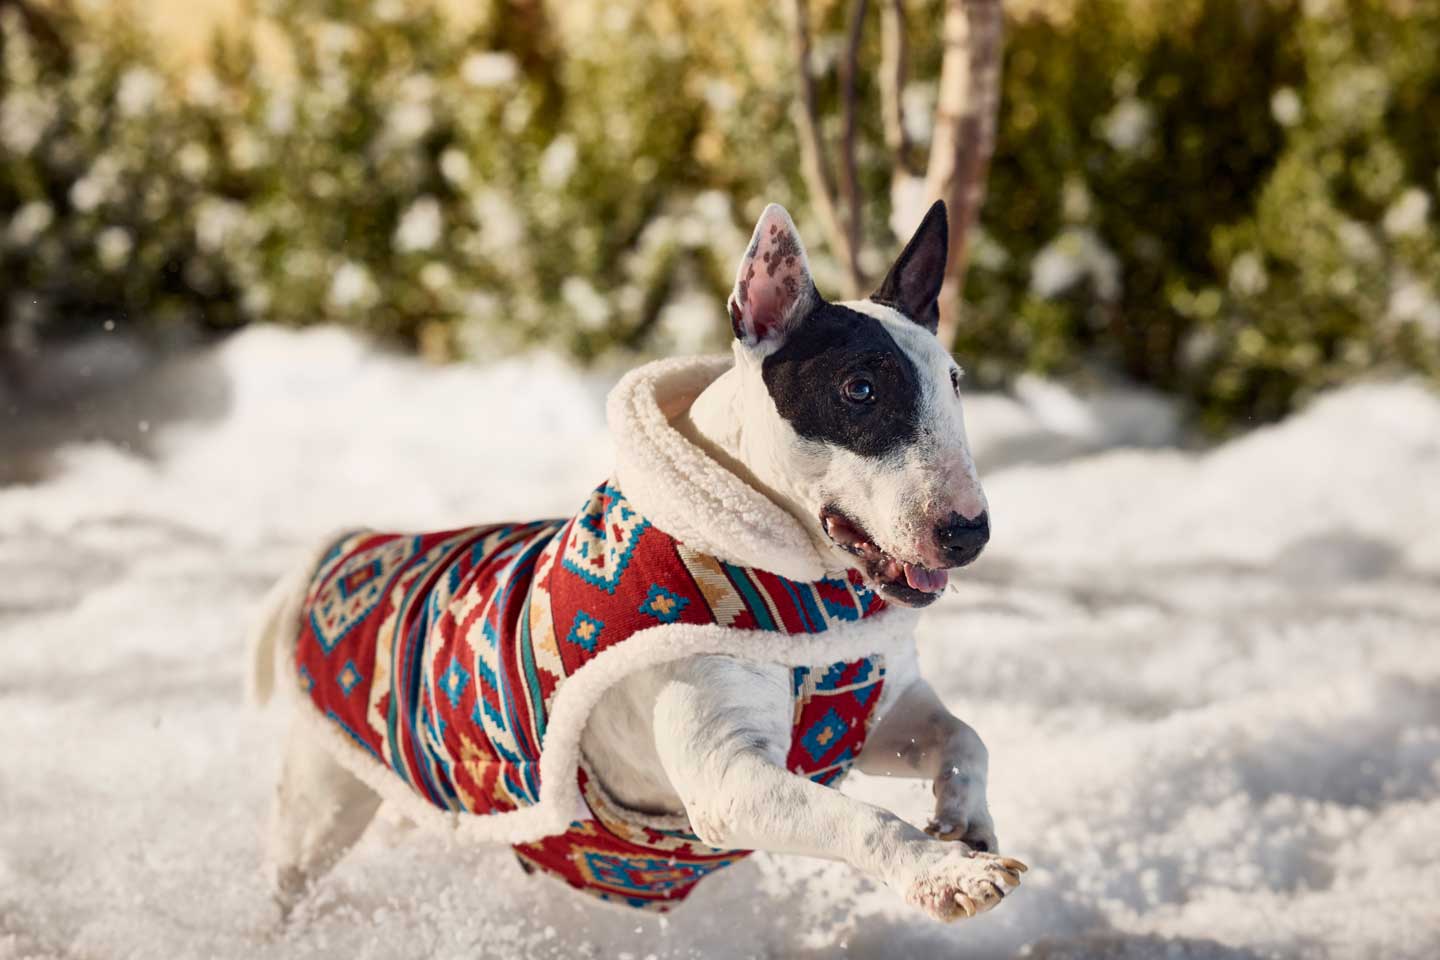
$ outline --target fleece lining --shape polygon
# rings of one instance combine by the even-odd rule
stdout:
[[[355,728],[306,705],[297,712],[342,765],[417,823],[478,841],[523,844],[559,834],[591,815],[581,794],[581,739],[589,714],[609,687],[632,673],[686,657],[720,654],[793,667],[822,668],[877,657],[902,675],[912,670],[915,611],[885,606],[854,579],[827,577],[823,560],[798,522],[684,438],[669,422],[729,366],[728,359],[699,358],[652,363],[630,374],[610,394],[608,413],[618,452],[617,481],[601,486],[571,520],[487,527],[414,537],[360,533],[328,547],[308,569],[304,585],[292,580],[283,613],[271,623],[302,623],[277,655],[293,682],[281,686],[310,692],[320,670],[348,696],[362,674],[368,684],[376,671],[408,669],[399,641],[350,666],[319,658],[313,650],[343,643],[365,603],[366,616],[399,615],[394,583],[373,584],[364,550],[434,558],[426,590],[446,579],[445,597],[464,598],[471,567],[454,559],[502,555],[548,585],[553,571],[570,570],[591,586],[594,597],[529,596],[522,612],[497,605],[492,635],[507,617],[515,637],[524,631],[528,654],[532,697],[486,702],[479,678],[506,667],[476,639],[483,626],[466,635],[448,602],[428,602],[417,640],[417,681],[429,697],[409,720],[416,742],[437,743],[445,737],[445,700],[457,711],[474,710],[489,732],[500,722],[505,747],[544,737],[537,763],[516,773],[479,801],[481,776],[465,784],[446,763],[447,785],[417,793],[413,756],[384,755]],[[447,629],[470,645],[454,661],[474,667],[453,672],[423,649]],[[534,714],[514,723],[515,701],[531,703]],[[645,557],[668,550],[680,559],[667,567]],[[376,697],[369,705],[372,720],[394,706]],[[345,584],[322,597],[321,583]],[[903,684],[887,683],[887,701]]]

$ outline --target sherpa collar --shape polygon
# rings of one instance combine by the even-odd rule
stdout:
[[[689,408],[702,391],[734,364],[732,358],[721,356],[667,359],[650,363],[631,371],[608,395],[608,423],[616,445],[616,475],[629,500],[658,527],[691,548],[741,566],[766,570],[794,580],[813,581],[835,572],[796,518],[695,446],[672,425],[672,420]]]

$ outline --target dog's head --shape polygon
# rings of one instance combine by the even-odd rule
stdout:
[[[926,606],[945,589],[949,569],[966,565],[978,556],[989,537],[987,505],[967,443],[960,398],[961,370],[935,336],[947,255],[948,231],[944,204],[937,201],[869,300],[830,303],[814,287],[802,243],[787,211],[772,203],[762,214],[741,264],[728,307],[736,342],[737,368],[749,397],[768,396],[769,402],[747,403],[749,435],[763,438],[746,458],[757,479],[807,520],[812,537],[843,566],[858,569],[889,599],[910,606]]]

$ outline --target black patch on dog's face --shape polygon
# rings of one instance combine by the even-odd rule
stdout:
[[[920,376],[915,366],[878,319],[842,306],[822,302],[790,335],[784,345],[763,360],[762,376],[780,415],[805,439],[842,447],[862,456],[880,458],[916,440],[920,402]],[[859,403],[847,395],[847,386],[863,380],[872,385],[873,399]]]

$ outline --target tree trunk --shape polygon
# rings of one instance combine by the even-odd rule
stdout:
[[[845,66],[846,128],[842,145],[841,169],[851,209],[847,218],[841,211],[835,180],[826,158],[827,148],[820,127],[818,95],[811,63],[811,39],[808,0],[794,0],[792,7],[792,37],[797,79],[797,99],[791,112],[799,134],[803,173],[811,202],[827,235],[832,252],[842,267],[846,297],[861,297],[864,280],[859,264],[860,218],[854,161],[854,78],[859,36],[865,5],[862,0],[858,4],[858,16],[853,12]]]
[[[926,178],[926,194],[946,200],[949,210],[949,262],[940,300],[939,338],[947,348],[952,345],[958,325],[964,279],[968,264],[969,236],[985,196],[985,183],[994,144],[1000,88],[1001,53],[1003,40],[1003,12],[1000,0],[947,0],[942,30],[944,47],[933,135]]]

